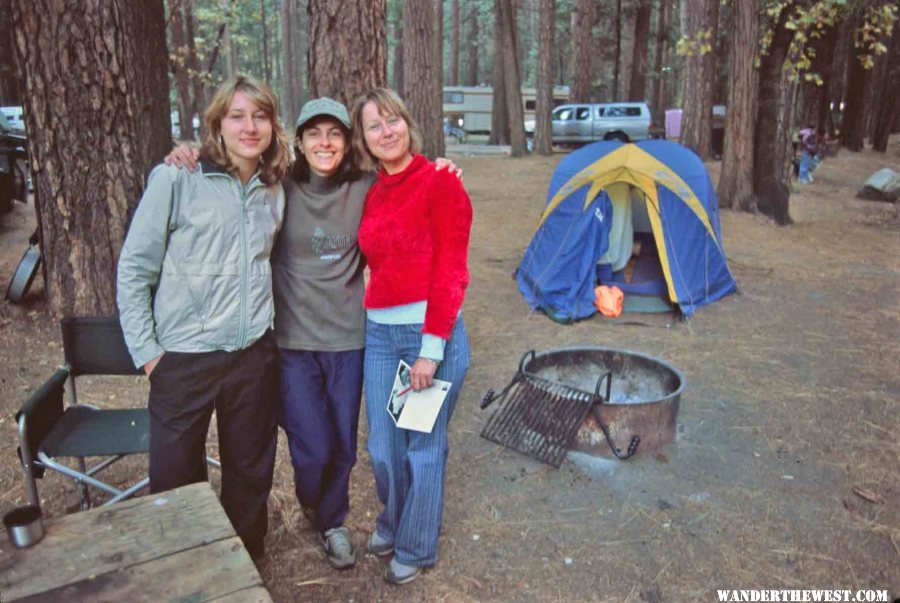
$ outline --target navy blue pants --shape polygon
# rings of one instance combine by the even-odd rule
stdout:
[[[301,506],[313,512],[313,520],[317,530],[324,531],[343,525],[349,509],[349,477],[357,458],[357,435],[361,398],[364,350],[331,352],[279,349],[282,403],[281,424],[286,433],[295,477],[295,491]]]

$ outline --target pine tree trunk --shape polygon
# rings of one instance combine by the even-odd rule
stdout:
[[[285,124],[291,124],[287,130],[293,131],[292,125],[299,113],[300,106],[298,90],[298,71],[296,63],[302,59],[296,55],[296,37],[299,33],[294,26],[296,20],[295,13],[297,9],[295,0],[282,0],[281,9],[282,49],[282,59],[283,71],[282,80],[283,86],[282,113]]]
[[[756,210],[756,202],[753,185],[754,136],[754,124],[756,113],[757,74],[754,63],[758,47],[759,21],[758,7],[752,2],[740,2],[733,5],[731,37],[732,46],[729,65],[730,81],[723,160],[717,194],[720,205],[751,212]]]
[[[654,68],[655,76],[652,81],[651,99],[654,115],[659,119],[664,119],[664,112],[666,104],[664,80],[666,76],[663,70],[666,59],[666,48],[668,39],[669,19],[669,0],[660,0],[655,38],[656,42]]]
[[[651,11],[652,7],[650,0],[639,0],[635,19],[634,42],[631,76],[628,100],[635,101],[643,101],[646,97],[646,80],[647,58]]]
[[[873,150],[886,153],[889,138],[900,117],[900,79],[900,21],[896,21],[892,36],[888,42],[889,46],[888,52],[883,58],[885,65],[886,72],[884,80],[884,86],[879,95],[885,102],[883,108],[876,115],[871,142]]]
[[[478,42],[479,38],[479,26],[478,11],[475,5],[471,5],[468,20],[468,26],[467,47],[468,45],[466,78],[464,84],[468,86],[476,86],[479,82],[478,74],[479,70],[479,46]]]
[[[271,82],[272,77],[271,64],[271,60],[269,48],[269,37],[266,8],[266,0],[260,0],[260,12],[262,32],[263,56],[263,62],[264,78],[267,83]]]
[[[552,129],[551,114],[553,107],[552,97],[553,85],[553,56],[555,32],[555,20],[556,0],[540,0],[539,9],[538,59],[536,79],[536,85],[537,91],[535,113],[534,146],[535,152],[542,155],[552,155]]]
[[[416,84],[406,86],[404,93],[406,103],[413,117],[419,125],[423,138],[423,154],[432,159],[444,155],[444,145],[442,119],[442,96],[439,80],[436,38],[436,7],[432,0],[404,2],[403,11],[404,81]]]
[[[450,58],[450,69],[448,85],[455,86],[459,84],[459,65],[460,43],[460,13],[459,0],[451,0],[451,16],[452,24]]]
[[[782,96],[783,70],[786,57],[796,31],[787,27],[789,8],[785,7],[781,12],[775,24],[772,38],[767,52],[760,60],[754,156],[754,187],[758,201],[758,209],[781,224],[791,223],[788,209],[790,190],[786,184],[789,180],[779,159],[779,147],[781,140],[778,135],[779,121],[779,106]]]
[[[718,17],[719,0],[688,0],[688,21],[686,33],[692,40],[696,40],[698,35],[702,36],[706,43],[713,44],[712,50],[704,53],[699,52],[685,58],[683,105],[684,109],[680,143],[695,151],[701,159],[707,160],[711,155],[712,112],[715,76],[715,42]]]
[[[615,6],[614,27],[615,32],[614,37],[614,55],[613,62],[614,68],[613,75],[612,98],[614,102],[620,99],[619,93],[620,83],[620,65],[622,38],[622,0],[616,0]]]
[[[575,9],[572,15],[572,39],[573,49],[571,98],[571,102],[577,102],[581,103],[590,101],[592,49],[593,0],[576,0]]]
[[[356,96],[372,88],[386,86],[387,51],[385,30],[386,0],[307,0],[308,30],[309,86],[311,97],[329,96],[350,105]]]
[[[13,53],[13,32],[10,11],[6,9],[0,9],[0,105],[21,105],[21,98],[19,92],[17,71]]]
[[[190,85],[187,67],[187,56],[188,50],[184,40],[183,12],[180,0],[168,0],[170,29],[173,48],[170,57],[169,64],[177,93],[179,136],[181,140],[194,140],[192,124],[192,102],[190,96]]]
[[[512,0],[500,0],[503,38],[502,54],[504,66],[504,73],[509,125],[511,152],[512,157],[522,157],[527,153],[526,140],[524,128],[524,111],[522,103],[521,84],[518,57],[518,47],[515,6]]]
[[[492,82],[493,90],[491,131],[488,144],[497,145],[509,145],[510,137],[506,82],[505,77],[505,67],[502,53],[504,36],[502,30],[503,26],[500,11],[500,4],[502,0],[494,0],[493,53],[494,58],[492,66]]]
[[[841,132],[840,138],[841,144],[851,151],[857,152],[862,150],[864,145],[865,125],[865,90],[868,85],[869,75],[868,70],[864,69],[859,59],[859,50],[855,45],[854,40],[857,34],[855,26],[850,29],[850,39],[847,56],[847,80],[844,105],[844,112],[840,128]],[[856,22],[857,26],[861,21],[860,16]]]
[[[184,10],[185,39],[188,49],[188,67],[192,75],[192,101],[191,114],[200,117],[201,133],[205,128],[202,118],[202,113],[205,107],[206,103],[201,70],[197,51],[194,31],[193,0],[184,0],[183,6]]]
[[[23,74],[23,88],[29,136],[29,157],[34,170],[42,239],[42,257],[46,263],[50,309],[58,316],[115,314],[116,265],[130,214],[139,200],[149,168],[171,148],[164,9],[162,0],[135,2],[123,0],[78,5],[47,0],[15,0],[11,3],[16,61]]]
[[[831,93],[831,66],[833,61],[838,29],[837,25],[827,26],[821,37],[814,38],[812,43],[815,54],[809,71],[818,75],[821,80],[821,86],[814,82],[806,82],[803,86],[803,94],[805,102],[804,125],[813,124],[819,133],[825,133]]]

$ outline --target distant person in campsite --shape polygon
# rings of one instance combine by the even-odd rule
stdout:
[[[392,90],[376,89],[356,99],[352,113],[354,145],[366,161],[379,167],[377,180],[368,193],[359,233],[359,243],[371,270],[364,300],[367,312],[364,383],[369,434],[368,445],[379,499],[384,507],[368,542],[368,552],[379,556],[394,555],[383,577],[394,585],[414,581],[422,568],[436,563],[442,517],[444,480],[448,450],[448,426],[469,365],[469,347],[464,323],[460,312],[469,278],[467,258],[472,212],[470,200],[460,181],[420,156],[421,133],[403,102]],[[434,377],[453,383],[430,434],[397,428],[386,409],[400,360],[410,365],[410,382],[415,391],[432,386]]]
[[[289,167],[291,154],[288,140],[278,118],[277,101],[267,86],[241,75],[222,83],[205,112],[206,134],[200,156],[200,170],[194,173],[162,165],[154,169],[133,219],[119,260],[117,301],[125,339],[134,362],[150,377],[150,491],[155,493],[207,479],[205,443],[211,415],[216,411],[222,467],[221,503],[252,557],[262,556],[267,525],[267,500],[272,483],[276,446],[275,340],[271,328],[275,313],[268,257],[282,223],[285,199],[281,181]]]
[[[305,103],[296,122],[296,161],[284,185],[287,200],[284,227],[278,237],[272,256],[275,314],[274,327],[279,354],[280,406],[279,421],[286,433],[295,477],[295,492],[304,516],[313,524],[330,565],[340,570],[354,566],[357,557],[344,521],[349,511],[349,478],[357,457],[358,425],[361,402],[366,319],[363,304],[365,262],[356,240],[367,192],[375,180],[374,172],[361,170],[357,152],[351,147],[349,114],[343,104],[324,96]],[[193,151],[180,145],[165,161],[194,168]],[[456,174],[456,165],[441,159],[441,165]]]
[[[811,183],[813,180],[813,172],[818,163],[818,136],[814,125],[810,124],[799,131],[799,145],[801,154],[799,168],[799,183]]]

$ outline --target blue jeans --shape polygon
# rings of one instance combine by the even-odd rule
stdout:
[[[357,457],[357,436],[361,395],[364,350],[331,352],[279,349],[280,377],[282,401],[280,422],[286,433],[295,477],[295,491],[301,506],[314,512],[314,523],[317,530],[322,532],[343,525],[349,509],[349,478]]]
[[[814,159],[811,153],[807,151],[801,151],[799,171],[799,178],[800,182],[811,182],[810,178],[815,167]]]
[[[451,382],[452,386],[444,402],[431,434],[397,428],[386,408],[400,359],[412,366],[420,350],[422,324],[390,325],[367,322],[364,384],[369,435],[368,444],[379,499],[384,507],[376,522],[376,530],[381,538],[394,544],[394,559],[401,563],[414,566],[429,566],[436,562],[442,518],[444,481],[448,448],[448,429],[450,420],[468,369],[470,354],[464,323],[460,315],[446,346],[444,359],[434,378]]]

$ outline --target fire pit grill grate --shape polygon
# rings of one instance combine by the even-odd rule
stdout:
[[[601,429],[612,452],[618,459],[627,459],[634,455],[642,438],[632,433],[626,452],[622,452],[614,443],[609,428],[600,411],[611,399],[614,370],[605,370],[597,380],[593,393],[536,374],[526,369],[536,358],[535,350],[530,350],[522,356],[517,373],[499,395],[492,390],[488,391],[481,404],[482,410],[498,399],[501,405],[488,421],[481,433],[482,437],[552,465],[558,469],[589,413]],[[568,359],[578,362],[579,358],[576,353]],[[605,392],[601,395],[601,388],[605,382]]]
[[[559,468],[580,426],[590,412],[595,398],[588,393],[520,371],[499,397],[505,398],[502,405],[490,418],[481,435],[487,439],[525,454]],[[482,404],[482,409],[495,400],[494,391],[489,391]]]

